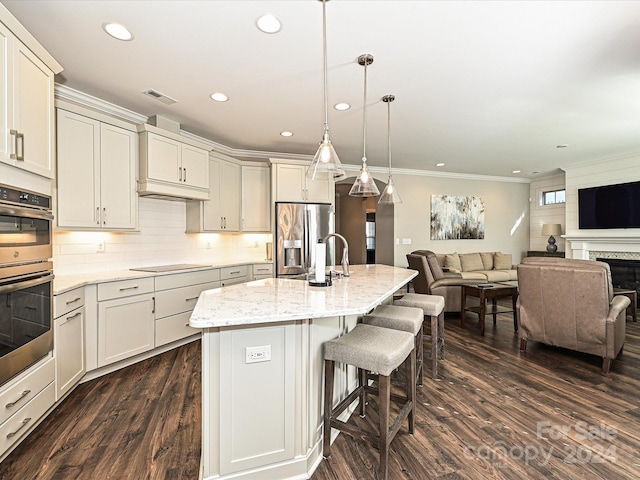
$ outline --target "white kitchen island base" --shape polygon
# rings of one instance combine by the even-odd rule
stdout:
[[[407,283],[417,273],[412,270],[377,265],[373,266],[354,266],[352,276],[335,282],[333,288],[310,287],[304,281],[272,279],[203,292],[190,321],[191,326],[202,327],[204,322],[213,325],[203,328],[202,346],[203,422],[202,455],[202,479],[240,478],[245,479],[261,479],[309,478],[322,459],[323,343],[351,331],[361,316],[380,304],[391,300],[393,293]],[[335,404],[357,383],[355,366],[343,367],[336,377]]]

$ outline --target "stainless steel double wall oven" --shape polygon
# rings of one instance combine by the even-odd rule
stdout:
[[[53,345],[52,319],[53,315],[53,294],[52,239],[52,222],[51,197],[4,185],[0,185],[0,385],[50,352]]]

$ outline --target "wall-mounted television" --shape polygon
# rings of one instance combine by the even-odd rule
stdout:
[[[586,229],[640,228],[640,181],[627,183],[586,188],[578,190],[578,206],[579,228]]]

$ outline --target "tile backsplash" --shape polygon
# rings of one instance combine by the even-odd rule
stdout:
[[[53,245],[55,274],[63,275],[126,269],[135,267],[179,263],[204,263],[263,262],[266,256],[266,243],[272,241],[272,236],[268,234],[197,234],[185,233],[186,217],[186,203],[182,201],[173,201],[157,198],[139,197],[139,231],[134,233],[88,232],[54,232]]]

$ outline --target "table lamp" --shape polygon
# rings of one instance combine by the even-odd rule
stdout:
[[[553,253],[557,251],[556,238],[555,240],[554,235],[562,235],[562,228],[561,224],[543,224],[542,229],[542,236],[546,236],[549,235],[548,244],[546,248],[547,252]]]

